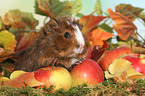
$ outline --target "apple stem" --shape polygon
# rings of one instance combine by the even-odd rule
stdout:
[[[139,59],[140,57],[141,51],[139,51],[138,56]]]
[[[53,63],[52,66],[52,71],[57,60],[57,58],[55,58]]]

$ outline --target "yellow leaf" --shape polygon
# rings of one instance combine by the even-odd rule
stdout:
[[[118,59],[114,60],[115,61],[111,64],[110,64],[109,68],[109,72],[113,75],[117,77],[120,77],[122,73],[122,72],[126,71],[130,66],[131,68],[131,63],[128,61],[124,59]]]
[[[140,75],[142,74],[138,72],[136,71],[135,71],[133,67],[129,67],[131,68],[128,68],[127,73],[128,78],[130,76],[136,75]]]
[[[14,50],[16,46],[16,42],[15,35],[14,35],[6,30],[2,31],[0,33],[0,40],[3,45],[4,49],[14,51]]]
[[[17,70],[17,71],[12,72],[10,76],[10,79],[14,79],[20,76],[25,73],[27,72],[21,70]]]

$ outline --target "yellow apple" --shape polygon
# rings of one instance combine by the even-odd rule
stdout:
[[[35,71],[35,78],[37,81],[45,83],[45,87],[48,88],[53,85],[54,87],[55,88],[51,91],[54,92],[54,91],[59,89],[62,88],[67,91],[68,90],[69,90],[72,84],[72,81],[70,73],[65,68],[61,67],[55,67],[51,68],[53,67],[51,66],[43,68],[42,68]]]

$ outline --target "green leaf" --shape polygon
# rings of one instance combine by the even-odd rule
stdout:
[[[106,24],[107,23],[102,23],[102,24],[98,26],[100,28],[107,32],[113,33],[113,28]]]
[[[17,31],[26,31],[27,30],[28,31],[35,30],[35,29],[38,24],[38,20],[34,19],[33,15],[32,14],[32,13],[25,12],[21,12],[21,11],[17,9],[15,10],[11,10],[7,13],[5,15],[2,19],[4,24],[12,27],[10,27],[10,31],[14,32]]]
[[[97,0],[95,7],[95,8],[97,15],[102,16],[102,7],[101,0]]]
[[[135,21],[135,18],[139,16],[139,14],[145,9],[137,7],[133,7],[132,5],[128,4],[120,4],[115,7],[116,12],[119,12],[125,16],[126,16],[133,21],[134,19]]]
[[[62,11],[66,9],[66,11],[68,11],[68,12],[68,14],[72,13],[70,12],[68,10],[72,9],[71,8],[70,4],[67,5],[67,1],[61,2],[58,0],[35,0],[35,7],[36,5],[35,9],[35,13],[42,15],[45,14],[47,16],[51,17],[52,18],[61,16],[63,16],[61,15],[65,13]]]
[[[138,16],[145,22],[145,12],[141,12],[142,13]]]
[[[81,0],[72,0],[74,1],[70,1],[70,3],[72,7],[72,14],[76,14],[80,11],[82,7]]]
[[[14,35],[6,30],[2,31],[0,33],[0,41],[2,44],[4,48],[4,49],[9,50],[15,51],[14,50],[16,46],[16,44],[15,35]]]
[[[38,14],[48,16],[52,18],[66,16],[72,16],[72,14],[77,14],[80,10],[82,7],[81,0],[75,0],[68,2],[70,1],[65,1],[61,2],[58,0],[35,0],[35,13]]]
[[[46,15],[45,14],[39,7],[38,4],[38,0],[35,0],[35,6],[34,4],[35,13],[41,15],[48,16]]]
[[[82,17],[85,15],[81,13],[77,13],[76,16],[81,18]]]

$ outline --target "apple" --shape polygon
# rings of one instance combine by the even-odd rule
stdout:
[[[62,88],[67,91],[68,90],[70,89],[72,82],[71,76],[69,72],[64,68],[62,67],[53,67],[52,69],[52,66],[48,66],[50,67],[41,68],[37,70],[33,73],[35,73],[35,78],[37,81],[45,83],[45,86],[42,86],[48,88],[53,85],[54,86],[54,90],[53,88],[52,91],[53,93],[54,91],[59,89]]]
[[[132,67],[136,70],[135,71],[139,72],[145,75],[145,55],[143,55],[141,54],[139,58],[138,55],[139,54],[131,54],[127,55],[121,58],[128,60],[130,62],[131,62]]]
[[[127,54],[131,54],[131,49],[127,47],[123,46],[122,47],[116,48],[116,49],[105,52],[98,62],[99,62],[99,63],[104,71],[108,70],[109,65],[116,59],[122,55]]]
[[[104,75],[102,70],[98,63],[90,59],[85,59],[82,63],[78,64],[75,66],[74,67],[71,71],[70,73],[72,77],[72,87],[74,87],[80,85],[84,83],[87,83],[87,85],[93,85],[93,86],[104,81]]]

